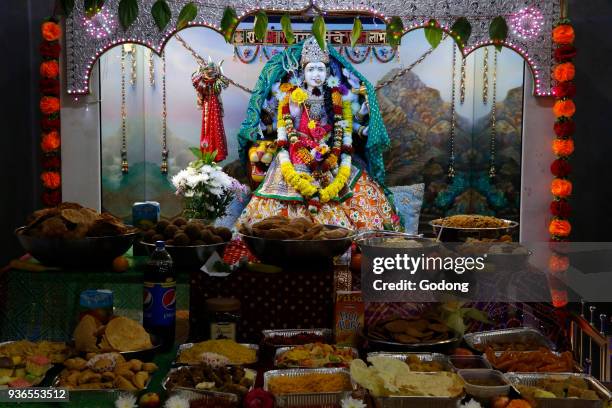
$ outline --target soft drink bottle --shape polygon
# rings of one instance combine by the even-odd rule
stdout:
[[[164,241],[157,241],[155,250],[147,263],[144,275],[143,308],[143,326],[148,332],[157,336],[162,343],[161,350],[169,350],[174,345],[176,317],[176,281],[172,258],[166,250]]]

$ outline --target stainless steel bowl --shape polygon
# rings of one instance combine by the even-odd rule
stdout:
[[[426,352],[433,353],[441,353],[445,354],[451,352],[458,347],[461,342],[462,337],[458,335],[448,339],[429,342],[413,343],[403,343],[387,340],[376,339],[368,335],[367,329],[364,329],[363,334],[364,339],[367,340],[369,351],[403,352],[418,352],[422,353]]]
[[[347,251],[351,245],[352,239],[352,233],[348,230],[339,226],[325,225],[329,229],[344,229],[350,232],[346,237],[342,238],[319,240],[288,240],[268,239],[247,235],[240,233],[241,237],[251,252],[259,259],[263,262],[274,265],[284,266],[291,265],[295,266],[331,263],[334,257],[341,255]]]
[[[518,222],[509,220],[501,219],[506,225],[501,227],[489,228],[474,228],[454,227],[446,226],[436,223],[434,219],[428,223],[433,227],[434,234],[441,242],[463,242],[470,238],[482,240],[483,239],[498,239],[503,235],[509,235],[513,234],[515,229],[519,226]]]
[[[45,238],[25,234],[26,227],[21,227],[15,230],[15,234],[23,249],[43,264],[48,266],[77,267],[107,266],[117,257],[123,255],[131,247],[138,235],[136,232],[116,236],[96,237],[87,237],[79,239]]]
[[[216,251],[222,259],[223,255],[223,252],[228,243],[204,245],[180,246],[176,246],[166,245],[166,249],[172,258],[175,267],[184,268],[199,268],[204,265],[211,255]],[[142,243],[150,254],[155,251],[155,244],[142,242]]]

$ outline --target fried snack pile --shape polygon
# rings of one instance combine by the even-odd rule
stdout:
[[[391,341],[405,344],[428,343],[449,339],[453,337],[452,330],[437,318],[433,317],[418,317],[394,319],[380,322],[368,329],[368,337],[377,340]]]
[[[133,229],[127,226],[119,219],[108,213],[99,214],[95,210],[81,206],[80,204],[67,202],[61,204],[54,208],[43,209],[34,212],[28,219],[26,227],[23,233],[32,236],[50,238],[73,239],[78,239],[86,237],[101,237],[122,235],[133,231]]]
[[[269,239],[280,240],[292,239],[290,240],[314,240],[337,239],[344,238],[349,235],[349,231],[341,228],[337,229],[329,228],[321,224],[315,224],[307,218],[296,218],[290,219],[283,216],[273,216],[253,224],[250,228],[244,225],[240,231],[246,235]]]
[[[256,373],[252,370],[248,371],[241,367],[222,367],[214,368],[204,365],[182,367],[170,372],[166,384],[166,389],[171,390],[177,387],[181,387],[236,394],[241,399],[248,391],[253,384]]]
[[[153,347],[150,336],[139,323],[130,319],[123,317],[116,317],[110,320],[106,326],[102,325],[97,319],[90,315],[85,315],[74,330],[75,349],[82,352],[137,351],[149,349]]]
[[[414,355],[409,355],[405,363],[408,365],[411,371],[422,372],[437,372],[446,371],[444,366],[440,362],[436,361],[423,361]]]
[[[88,360],[81,358],[73,358],[69,359],[64,362],[65,369],[60,374],[57,386],[62,388],[73,389],[85,389],[89,390],[104,389],[117,389],[129,391],[135,391],[144,389],[149,381],[151,374],[158,369],[157,365],[153,363],[144,363],[140,360],[134,359],[127,361],[118,353],[107,353],[97,355]]]
[[[350,366],[351,378],[361,386],[369,390],[372,396],[376,397],[395,396],[423,396],[455,398],[463,393],[463,381],[456,373],[448,372],[417,372],[411,371],[409,366],[404,362],[391,357],[377,356],[367,358],[372,365],[368,367],[364,361],[359,359],[353,360]]]
[[[206,225],[198,221],[188,221],[180,216],[172,221],[161,220],[151,228],[144,231],[144,242],[151,243],[158,241],[165,241],[166,245],[173,246],[185,246],[208,245],[225,243],[230,241],[232,237],[232,233],[228,228],[222,227],[215,227],[210,225]]]
[[[346,391],[351,391],[351,384],[349,376],[344,373],[313,373],[296,376],[280,376],[271,378],[268,383],[268,388],[271,393],[276,395],[297,394],[322,393],[328,393]]]
[[[70,356],[71,351],[67,345],[63,342],[54,342],[46,341],[32,342],[23,340],[8,343],[0,346],[0,357],[8,357],[12,359],[18,358],[21,361],[25,361],[27,357],[36,356],[43,356],[48,358],[53,363],[62,363]]]
[[[583,378],[567,377],[561,377],[556,378],[540,379],[535,386],[517,385],[517,388],[523,397],[535,406],[536,398],[575,398],[589,400],[600,400],[599,396],[594,390],[590,389],[589,385]]]
[[[491,216],[473,215],[453,215],[445,218],[437,219],[432,222],[434,225],[455,228],[499,228],[508,227],[506,221]]]
[[[256,350],[250,348],[228,339],[221,339],[217,340],[212,340],[196,343],[191,347],[181,351],[178,359],[179,363],[188,364],[200,364],[204,353],[215,353],[228,358],[232,364],[250,364],[257,361]]]
[[[546,348],[541,348],[537,351],[504,351],[498,357],[492,348],[488,347],[485,352],[487,358],[494,368],[503,372],[574,372],[574,362],[571,352],[564,352],[559,355],[557,355]]]

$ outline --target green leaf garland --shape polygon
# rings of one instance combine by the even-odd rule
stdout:
[[[431,47],[435,49],[439,45],[441,41],[443,36],[443,32],[438,23],[435,19],[430,19],[427,24],[424,30],[426,38]]]
[[[312,27],[312,32],[314,37],[322,50],[326,49],[326,33],[327,31],[325,22],[323,16],[317,16],[314,20]]]
[[[493,19],[490,25],[489,30],[489,34],[491,39],[494,43],[498,51],[501,51],[502,47],[501,43],[507,39],[509,29],[505,19],[501,15]]]
[[[256,14],[254,24],[254,31],[256,39],[260,42],[264,42],[268,31],[268,15],[263,11],[261,11]]]
[[[178,17],[177,24],[177,29],[181,29],[187,26],[188,23],[192,21],[197,17],[198,11],[197,5],[193,1],[185,5],[181,10]]]
[[[468,20],[464,17],[460,17],[460,18],[456,20],[454,24],[452,25],[451,30],[461,49],[465,47],[464,46],[468,43],[472,31],[472,27]]]
[[[231,43],[233,35],[238,25],[238,20],[236,12],[232,7],[226,7],[221,21],[221,31],[227,43]]]
[[[157,0],[153,5],[151,11],[152,16],[156,24],[160,31],[162,31],[166,28],[170,21],[172,17],[171,11],[166,1],[167,0]]]
[[[119,19],[122,27],[125,31],[131,26],[136,19],[139,11],[138,6],[137,0],[120,0],[118,10]]]
[[[286,15],[283,15],[280,22],[281,22],[281,27],[286,39],[288,44],[290,45],[294,43],[295,41],[295,37],[293,33],[290,16],[288,14],[284,14]]]
[[[355,17],[353,25],[351,35],[351,47],[355,47],[355,46],[358,42],[361,36],[362,32],[362,23],[359,18],[360,17]]]
[[[394,15],[388,23],[386,27],[387,36],[387,40],[390,46],[395,48],[401,44],[401,39],[403,35],[404,31],[404,27],[403,22],[400,17]]]

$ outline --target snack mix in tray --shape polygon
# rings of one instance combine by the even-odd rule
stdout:
[[[564,352],[558,355],[545,348],[541,348],[537,351],[506,351],[502,352],[497,355],[492,348],[487,348],[485,353],[488,360],[495,369],[504,372],[574,372],[574,362],[571,352]]]
[[[345,229],[332,229],[320,224],[315,224],[311,221],[305,218],[297,218],[291,219],[281,216],[274,216],[258,222],[249,227],[242,225],[241,232],[246,235],[262,238],[281,240],[287,239],[298,240],[319,240],[344,238],[348,236],[349,231]]]
[[[60,374],[55,385],[62,388],[88,390],[117,389],[128,391],[136,391],[144,389],[148,384],[151,374],[159,368],[153,363],[147,363],[134,359],[126,361],[120,353],[105,353],[96,355],[87,360],[79,357],[69,359],[64,362],[65,369]]]
[[[301,394],[324,393],[332,393],[346,391],[350,391],[352,388],[349,376],[344,373],[309,373],[297,376],[276,376],[270,379],[268,383],[268,390],[275,395]]]
[[[507,222],[503,220],[491,216],[475,215],[455,215],[443,218],[432,221],[432,224],[451,228],[502,228],[507,226]]]
[[[220,339],[216,340],[210,340],[203,342],[193,344],[191,347],[181,350],[177,361],[182,364],[199,364],[203,362],[203,358],[207,357],[206,353],[214,353],[228,358],[231,364],[250,364],[257,361],[257,354],[255,350],[243,345],[239,344],[232,340],[226,339]]]
[[[166,389],[170,391],[178,387],[235,394],[240,398],[244,397],[248,391],[253,385],[255,380],[253,372],[238,366],[228,367],[218,367],[214,368],[206,365],[200,365],[196,366],[188,366],[180,367],[170,372],[165,383]]]
[[[300,367],[309,368],[332,367],[346,367],[353,359],[354,352],[351,348],[343,347],[338,347],[323,343],[313,343],[294,347],[279,355],[276,361],[277,367]]]
[[[9,342],[0,346],[0,388],[7,386],[12,388],[23,387],[27,387],[39,384],[44,378],[47,372],[54,363],[63,363],[70,355],[71,351],[64,342],[51,342],[47,341],[33,342],[23,340],[21,341]]]

